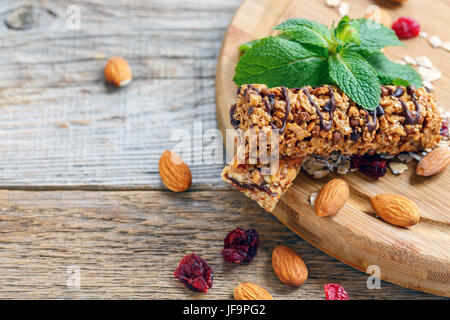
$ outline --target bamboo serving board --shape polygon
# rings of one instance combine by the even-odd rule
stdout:
[[[409,164],[409,170],[397,177],[390,173],[377,181],[357,172],[342,176],[350,185],[351,195],[345,206],[336,216],[329,218],[318,218],[309,202],[310,193],[317,191],[334,176],[330,175],[321,180],[313,180],[301,173],[279,203],[273,213],[284,224],[307,241],[337,259],[365,272],[370,265],[379,266],[382,279],[408,288],[450,297],[450,169],[434,177],[425,178],[415,175],[415,162]],[[229,122],[229,109],[236,97],[236,87],[233,81],[234,68],[239,58],[238,45],[244,42],[274,34],[272,27],[288,18],[301,17],[319,21],[328,25],[339,19],[337,8],[327,8],[322,0],[245,0],[234,16],[223,41],[216,74],[216,97],[218,122],[221,130],[231,129]],[[394,20],[400,16],[412,16],[420,22],[424,31],[430,35],[437,34],[442,40],[446,40],[447,24],[450,6],[447,0],[432,1],[411,0],[401,5],[380,1],[355,1],[349,1],[351,7],[349,15],[356,18],[364,16],[367,6],[375,3],[389,12]],[[417,203],[421,212],[421,219],[418,224],[407,229],[392,226],[375,216],[369,202],[369,198],[379,193],[393,193],[406,196]],[[391,59],[400,60],[405,54],[414,57],[426,55],[443,74],[442,78],[434,83],[438,100],[445,109],[450,110],[448,103],[450,95],[446,88],[450,87],[450,67],[446,62],[450,57],[450,53],[443,50],[431,48],[426,39],[419,37],[405,42],[408,48],[389,48],[386,52]]]

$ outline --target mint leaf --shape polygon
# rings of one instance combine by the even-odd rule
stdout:
[[[402,83],[407,86],[411,84],[416,87],[422,87],[422,80],[420,74],[414,69],[408,65],[404,65],[393,62],[388,59],[383,53],[379,52],[380,53],[374,53],[366,57],[367,62],[372,65],[375,70],[376,71],[381,83],[386,85],[391,84],[398,85]]]
[[[378,105],[381,93],[380,83],[375,72],[365,59],[355,52],[345,49],[344,49],[334,56],[330,56],[329,61],[329,71],[331,79],[356,103],[362,107],[369,110],[374,110]]]
[[[260,40],[257,40],[259,39],[243,43],[238,47],[238,50],[243,53],[244,53],[249,49]]]
[[[364,52],[374,52],[379,51],[383,48],[389,46],[405,46],[398,38],[393,30],[371,20],[363,18],[352,21],[356,21],[359,25],[359,35],[361,39],[361,43],[359,45],[358,50]]]
[[[334,31],[336,38],[340,40],[344,43],[353,43],[360,44],[361,40],[359,34],[359,27],[360,27],[359,23],[355,20],[351,20],[348,16],[344,16],[339,22],[335,30]]]
[[[396,78],[398,79],[393,79],[392,81],[392,85],[399,86],[404,86],[406,87],[410,85],[410,83],[408,81],[400,79]]]
[[[274,27],[274,30],[278,30],[283,31],[283,36],[287,37],[291,40],[304,44],[308,44],[317,46],[327,48],[331,42],[331,31],[324,25],[317,22],[298,18],[300,19],[290,19]]]
[[[282,86],[293,87],[301,87],[306,85],[317,86],[325,84],[327,80],[328,72],[327,57],[322,56],[324,50],[316,50],[312,47],[304,46],[296,42],[276,37],[268,37],[259,41],[250,48],[241,58],[235,69],[234,81],[238,85],[250,83],[256,83],[265,84],[270,87]]]

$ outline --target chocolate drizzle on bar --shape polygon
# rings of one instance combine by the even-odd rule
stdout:
[[[236,104],[233,104],[231,108],[230,109],[230,122],[234,129],[238,129],[240,122],[239,120],[234,119],[234,115],[236,108]]]
[[[404,89],[401,87],[397,87],[393,94],[394,96],[398,98],[402,96],[404,93]]]
[[[264,183],[260,185],[254,184],[253,183],[251,184],[244,183],[237,180],[226,175],[226,179],[230,180],[233,184],[240,188],[241,188],[253,191],[256,189],[262,191],[266,193],[270,196],[277,196],[278,194],[271,191],[267,185],[267,184]]]
[[[329,112],[330,118],[328,122],[325,122],[322,114],[319,107],[314,101],[305,87],[303,91],[307,97],[311,105],[315,107],[317,116],[319,117],[320,121],[321,128],[326,131],[327,131],[331,130],[333,117],[333,114],[335,107],[334,93],[331,87],[329,85],[330,99],[325,106],[324,109],[328,109],[327,111]]]
[[[370,113],[368,112],[367,111],[366,116],[367,128],[370,133],[371,133],[376,129],[377,123],[377,109],[379,108],[375,108],[373,112],[373,120],[370,119]]]
[[[406,117],[407,123],[412,125],[416,124],[420,122],[420,114],[421,106],[418,102],[415,95],[415,88],[412,86],[408,86],[407,89],[408,94],[410,95],[413,102],[415,106],[416,110],[414,111],[409,110],[405,102],[401,99],[399,98],[404,94],[405,90],[401,87],[397,87],[393,95],[399,100],[401,104]]]
[[[376,109],[377,115],[380,116],[385,115],[384,109],[380,106],[382,105],[378,105]]]
[[[286,103],[285,114],[283,120],[281,128],[279,133],[280,135],[284,133],[286,126],[287,120],[290,110],[290,101],[289,96],[285,87],[283,86],[281,87]]]
[[[361,135],[360,135],[359,131],[354,128],[352,132],[350,138],[352,139],[350,140],[357,141],[359,140]]]

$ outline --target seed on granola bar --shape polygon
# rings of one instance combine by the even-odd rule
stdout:
[[[302,121],[309,121],[310,119],[310,114],[307,112],[300,112],[299,116],[299,120]]]
[[[332,141],[335,143],[337,143],[344,139],[343,138],[342,134],[338,131],[334,131],[332,135]]]

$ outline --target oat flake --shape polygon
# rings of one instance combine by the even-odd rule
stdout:
[[[311,205],[313,206],[315,205],[315,201],[318,194],[318,192],[314,192],[312,193],[311,194],[309,200]]]
[[[431,90],[434,90],[434,86],[432,85],[430,81],[428,81],[424,80],[423,83],[424,87],[425,87]]]
[[[430,45],[435,48],[440,47],[442,44],[442,42],[440,38],[436,36],[432,36],[428,39],[430,44]]]
[[[348,14],[350,9],[350,4],[346,2],[342,2],[339,6],[338,11],[341,16],[344,16]]]
[[[442,75],[442,74],[438,69],[434,68],[432,68],[418,67],[418,71],[424,81],[432,82],[438,80]]]
[[[443,49],[450,52],[450,41],[447,41],[443,43],[442,46]]]
[[[340,2],[340,0],[325,0],[326,5],[329,7],[330,7],[334,8],[339,6]]]
[[[417,65],[428,68],[430,68],[432,67],[432,63],[430,59],[428,57],[424,56],[419,56],[421,57],[417,57],[416,60]]]
[[[407,55],[406,54],[403,58],[403,59],[407,64],[412,65],[416,65],[416,60],[411,57]]]
[[[397,175],[402,173],[408,169],[408,166],[403,163],[394,162],[390,162],[389,165],[390,168],[395,175]]]

